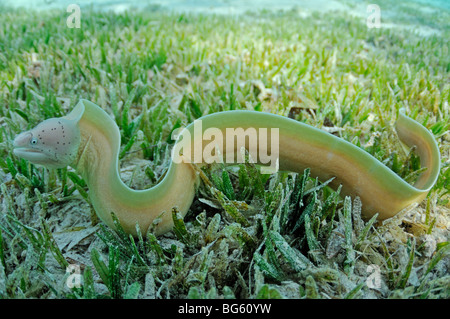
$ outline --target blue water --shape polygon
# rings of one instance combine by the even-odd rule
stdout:
[[[433,6],[433,7],[445,9],[450,11],[450,0],[416,0],[416,2],[421,3],[425,5]]]
[[[381,21],[386,22],[385,27],[399,26],[403,28],[412,27],[424,35],[436,34],[450,29],[450,0],[411,0],[407,1],[361,0],[232,0],[144,0],[138,1],[130,0],[9,0],[0,0],[0,4],[15,7],[22,7],[26,9],[43,10],[51,9],[66,10],[67,6],[74,3],[78,4],[81,9],[90,8],[97,10],[106,10],[120,13],[126,10],[135,11],[152,9],[180,12],[226,14],[241,14],[245,12],[263,9],[268,10],[289,10],[293,8],[306,13],[314,11],[339,11],[348,13],[358,17],[363,20],[368,17],[367,4],[379,4],[381,11]],[[441,23],[435,23],[435,17],[439,16]],[[423,13],[417,18],[413,15],[417,12]],[[443,21],[449,21],[446,25]]]
[[[43,10],[54,8],[64,8],[71,4],[75,3],[83,7],[91,6],[98,9],[133,8],[143,8],[156,5],[166,9],[193,11],[217,9],[241,11],[240,9],[248,10],[257,9],[278,9],[282,8],[289,9],[294,6],[302,8],[317,10],[326,10],[330,7],[345,7],[345,3],[358,3],[365,4],[372,3],[377,4],[376,0],[372,1],[356,0],[345,1],[335,0],[279,0],[275,1],[271,0],[175,0],[143,0],[139,1],[131,0],[32,0],[0,0],[0,4],[4,4],[14,7],[23,7]],[[450,0],[412,0],[407,2],[421,4],[427,7],[431,7],[450,10]],[[383,4],[383,0],[379,3]]]

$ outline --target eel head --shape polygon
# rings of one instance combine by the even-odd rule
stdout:
[[[39,124],[33,129],[23,132],[16,136],[13,143],[14,154],[29,161],[34,164],[38,164],[50,168],[62,168],[72,164],[77,158],[81,139],[78,124],[81,114],[76,116],[72,113],[65,117],[47,119]]]

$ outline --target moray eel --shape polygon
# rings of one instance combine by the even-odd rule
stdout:
[[[136,222],[144,233],[157,217],[161,218],[153,233],[160,235],[172,229],[173,223],[171,211],[175,206],[184,217],[192,204],[199,178],[191,162],[201,165],[209,163],[220,153],[224,156],[230,153],[240,153],[236,142],[230,147],[225,138],[214,142],[215,151],[201,153],[200,157],[194,160],[195,150],[204,151],[208,145],[194,137],[197,129],[193,122],[185,128],[183,138],[177,140],[174,149],[178,149],[178,161],[172,160],[165,176],[157,185],[145,190],[133,190],[123,183],[119,174],[119,164],[120,133],[116,124],[106,112],[90,101],[81,100],[69,114],[63,117],[45,120],[34,128],[17,136],[14,141],[14,154],[31,162],[51,168],[73,167],[87,183],[92,204],[97,214],[105,224],[115,227],[110,213],[114,212],[126,232],[136,236]],[[351,143],[311,126],[282,116],[261,112],[240,110],[215,113],[201,117],[201,133],[212,132],[225,134],[228,128],[242,128],[244,133],[250,128],[276,130],[278,134],[277,149],[279,170],[302,172],[309,167],[312,175],[324,181],[334,178],[329,185],[335,188],[342,184],[341,195],[361,198],[364,218],[369,218],[377,213],[380,220],[390,218],[411,204],[422,201],[436,182],[440,167],[440,156],[437,144],[432,134],[423,126],[399,112],[396,128],[399,138],[409,147],[416,146],[422,167],[426,167],[413,186],[409,184],[371,155]],[[257,151],[272,152],[271,144],[258,140]],[[249,139],[244,146],[249,149]]]

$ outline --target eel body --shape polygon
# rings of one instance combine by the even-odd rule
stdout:
[[[396,124],[399,138],[409,147],[415,146],[423,167],[427,168],[418,178],[414,185],[409,184],[383,164],[365,151],[346,141],[321,130],[283,116],[253,111],[228,111],[202,116],[200,129],[193,123],[186,127],[174,147],[177,160],[173,157],[165,177],[157,185],[145,190],[133,190],[123,183],[119,174],[119,163],[120,133],[116,124],[108,114],[97,105],[82,99],[66,117],[48,119],[29,131],[21,133],[14,141],[14,153],[34,163],[55,168],[69,166],[74,167],[87,183],[91,201],[98,216],[108,225],[114,228],[111,213],[115,213],[125,231],[136,236],[136,222],[144,234],[157,217],[161,219],[154,231],[157,236],[172,229],[173,224],[171,211],[174,206],[184,216],[191,206],[199,180],[191,162],[201,165],[212,162],[217,155],[240,154],[238,143],[226,143],[227,129],[240,128],[234,131],[237,135],[258,129],[257,153],[278,154],[276,166],[281,170],[303,172],[305,168],[311,168],[311,175],[324,181],[334,178],[329,185],[335,188],[342,184],[341,195],[359,196],[362,202],[363,217],[369,218],[378,212],[380,220],[391,217],[411,204],[423,200],[437,180],[440,166],[439,150],[433,135],[424,127],[400,112]],[[277,140],[269,134],[264,135],[260,129],[278,133]],[[251,149],[251,139],[247,138],[244,148]],[[195,138],[199,132],[209,140]],[[213,145],[214,150],[204,150]],[[223,140],[217,139],[222,132]]]

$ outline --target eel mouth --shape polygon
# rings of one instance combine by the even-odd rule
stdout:
[[[35,164],[44,164],[48,162],[48,157],[42,150],[34,148],[29,146],[31,140],[33,136],[31,132],[23,132],[17,136],[14,140],[13,145],[13,153],[18,157],[26,159]]]
[[[43,153],[39,150],[31,148],[23,147],[15,147],[13,151],[14,151],[14,154],[18,155],[22,155],[28,153],[37,153],[41,154]]]
[[[47,156],[39,150],[27,147],[15,147],[13,151],[16,156],[26,159],[33,163],[39,164],[46,161],[47,160]]]

